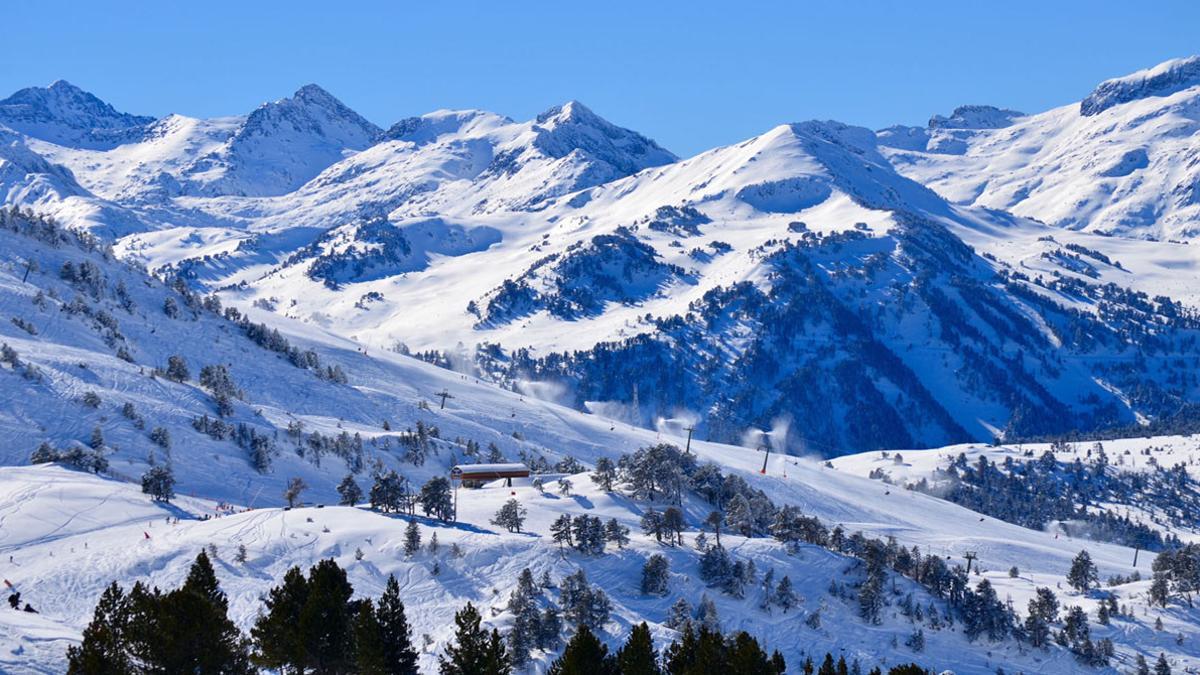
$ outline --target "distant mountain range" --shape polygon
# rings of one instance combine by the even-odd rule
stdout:
[[[1193,56],[1103,83],[1082,102],[1034,115],[983,105],[964,106],[921,127],[893,127],[876,132],[833,122],[787,123],[740,143],[681,160],[646,137],[609,123],[578,102],[565,102],[524,123],[484,111],[437,111],[380,129],[313,84],[243,116],[205,120],[173,115],[158,120],[126,114],[66,82],[23,90],[0,102],[0,192],[4,203],[37,211],[110,240],[117,254],[241,306],[257,305],[355,339],[374,349],[440,350],[426,358],[487,374],[523,391],[650,425],[660,417],[694,416],[708,438],[735,442],[749,429],[789,424],[790,443],[822,454],[1052,434],[1169,419],[1197,400],[1200,279],[1191,243],[1200,230],[1200,59]]]

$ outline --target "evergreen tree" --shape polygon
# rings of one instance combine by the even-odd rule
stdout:
[[[528,661],[531,650],[537,645],[539,633],[541,629],[540,623],[541,617],[535,599],[540,592],[529,569],[524,567],[519,576],[516,587],[510,596],[507,608],[514,616],[512,629],[507,636],[508,652],[513,665],[518,668],[523,667]]]
[[[560,616],[554,607],[550,606],[543,611],[538,621],[537,644],[539,648],[548,651],[556,649],[559,643],[562,630],[562,624]]]
[[[1165,608],[1169,602],[1170,594],[1168,579],[1166,573],[1159,571],[1154,573],[1153,580],[1149,590],[1149,600],[1151,605],[1156,605]]]
[[[403,550],[407,556],[412,556],[420,550],[421,546],[421,536],[419,527],[415,519],[410,519],[405,529]]]
[[[666,595],[668,591],[669,579],[669,561],[660,554],[653,554],[645,563],[642,570],[641,589],[642,593],[650,595]]]
[[[686,598],[681,596],[673,604],[670,609],[668,615],[665,625],[669,628],[676,630],[682,630],[691,623],[693,614],[693,608]]]
[[[572,625],[600,629],[608,620],[611,609],[611,604],[603,590],[590,586],[582,568],[577,572],[564,578],[560,590],[560,601],[566,620]]]
[[[131,602],[114,580],[104,591],[95,609],[91,623],[84,629],[81,644],[67,647],[68,675],[122,675],[135,672],[129,643],[128,626],[131,619]]]
[[[142,641],[142,657],[150,667],[149,672],[231,674],[252,672],[247,641],[227,615],[228,604],[225,594],[221,591],[207,553],[202,550],[196,558],[182,587],[164,595],[153,592],[148,611],[134,612],[144,620],[150,617]]]
[[[775,591],[775,601],[780,606],[785,614],[798,603],[798,598],[789,576],[785,575],[779,583]]]
[[[651,506],[643,515],[640,522],[643,533],[648,536],[654,536],[657,542],[662,542],[663,536],[666,531],[662,515]]]
[[[151,496],[154,501],[169,502],[174,496],[175,479],[170,468],[165,466],[153,466],[142,476],[141,483],[143,493]]]
[[[717,608],[714,602],[705,593],[702,597],[696,612],[698,620],[701,630],[716,634],[720,634],[720,622]]]
[[[495,525],[506,528],[510,532],[520,532],[524,522],[526,513],[526,510],[517,499],[509,499],[503,504],[494,517],[491,522]]]
[[[561,552],[565,546],[572,546],[572,538],[571,534],[572,524],[571,517],[564,513],[559,516],[551,525],[550,529],[553,541],[559,544]]]
[[[1154,668],[1154,675],[1171,675],[1172,671],[1164,653],[1160,653]]]
[[[299,629],[300,616],[309,596],[308,581],[298,567],[292,567],[285,574],[281,583],[269,591],[265,603],[266,612],[259,615],[251,631],[251,635],[255,645],[254,662],[263,667],[290,673],[302,673],[306,665],[304,647]]]
[[[596,462],[594,471],[590,474],[591,480],[606,492],[612,492],[617,476],[616,466],[610,459],[603,457]]]
[[[362,490],[355,480],[353,474],[348,473],[337,486],[337,490],[340,496],[339,504],[347,506],[352,506],[361,502],[364,496]]]
[[[218,584],[207,555],[202,551],[194,562],[182,587],[165,594],[157,590],[149,591],[138,582],[126,596],[114,582],[102,596],[92,623],[85,632],[83,643],[68,650],[69,673],[147,673],[248,674],[252,672],[246,639],[227,616],[227,599]]]
[[[444,521],[454,518],[454,509],[449,481],[445,477],[435,476],[422,486],[419,496],[423,511],[426,516],[432,516]]]
[[[353,645],[353,614],[349,603],[353,590],[347,579],[345,571],[330,558],[318,562],[309,572],[307,598],[299,614],[298,626],[305,657],[305,666],[320,673],[348,672],[354,665]]]
[[[357,675],[387,675],[384,658],[384,642],[374,605],[369,598],[357,603],[357,611],[355,615],[353,628],[355,661]]]
[[[632,628],[628,639],[617,653],[616,658],[617,668],[621,675],[661,675],[661,670],[657,664],[657,657],[647,623],[643,622]]]
[[[168,357],[168,363],[165,373],[165,377],[170,380],[177,382],[182,382],[190,379],[190,372],[185,359],[179,355],[173,355]]]
[[[1067,575],[1067,580],[1069,585],[1079,591],[1084,592],[1096,585],[1098,581],[1098,571],[1087,550],[1082,550],[1074,559]]]
[[[685,528],[684,518],[681,510],[675,507],[669,507],[662,513],[662,528],[670,544],[683,544],[683,539],[682,534]]]
[[[623,525],[615,518],[610,518],[605,525],[604,530],[604,538],[606,542],[614,543],[618,549],[623,549],[623,547],[629,543],[629,529]]]
[[[600,642],[586,625],[581,625],[567,644],[561,656],[553,662],[548,672],[551,675],[623,675],[614,657],[609,654],[607,646]]]
[[[490,636],[482,627],[479,611],[469,602],[455,617],[456,630],[453,642],[446,647],[445,654],[439,658],[439,675],[508,675],[511,671],[505,651],[497,632],[493,630]]]
[[[389,575],[384,592],[378,600],[375,611],[383,646],[383,672],[389,675],[414,675],[418,673],[417,664],[418,657],[411,640],[411,633],[404,606],[401,601],[398,583],[393,575]]]

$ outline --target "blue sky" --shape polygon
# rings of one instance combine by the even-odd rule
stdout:
[[[827,2],[517,2],[223,2],[55,2],[12,0],[4,5],[4,43],[0,53],[0,93],[65,78],[129,112],[158,115],[174,112],[196,116],[241,114],[310,82],[320,84],[380,126],[437,108],[485,108],[523,120],[565,99],[579,99],[607,119],[643,132],[682,156],[746,138],[780,123],[820,117],[877,128],[895,123],[919,124],[962,103],[987,103],[1034,112],[1080,99],[1098,82],[1178,56],[1200,53],[1200,3],[1196,2]]]

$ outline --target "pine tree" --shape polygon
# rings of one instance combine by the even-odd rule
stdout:
[[[449,481],[445,477],[435,476],[422,486],[419,496],[423,511],[426,516],[432,516],[444,521],[453,519],[454,510]]]
[[[419,527],[415,519],[410,519],[405,529],[403,550],[406,556],[412,556],[420,550],[421,546],[421,536]]]
[[[540,592],[529,569],[524,567],[519,576],[516,587],[510,596],[507,608],[514,616],[512,630],[508,633],[507,640],[510,659],[515,667],[521,668],[528,662],[530,651],[536,646],[540,629],[540,615],[535,599]]]
[[[665,530],[662,514],[651,507],[643,514],[640,523],[643,533],[648,536],[654,536],[657,542],[662,542],[663,537]]]
[[[169,502],[174,496],[175,479],[170,468],[165,466],[152,466],[142,477],[141,481],[143,493],[151,496],[154,501]]]
[[[68,675],[120,675],[134,672],[127,632],[131,611],[130,600],[114,580],[104,591],[94,611],[93,619],[83,632],[83,639],[78,646],[72,645],[67,649]]]
[[[246,639],[227,616],[227,599],[218,584],[207,555],[202,551],[197,557],[183,586],[166,594],[157,590],[149,591],[139,581],[126,596],[115,583],[106,590],[98,604],[93,622],[84,633],[83,644],[68,650],[69,673],[173,673],[178,672],[248,674],[252,672]]]
[[[562,624],[560,616],[554,607],[550,606],[543,611],[538,622],[537,644],[540,649],[550,651],[558,648],[562,628]]]
[[[682,534],[685,528],[684,518],[681,510],[675,507],[669,507],[662,513],[662,527],[668,539],[668,543],[673,545],[677,543],[682,544],[683,540]]]
[[[573,625],[598,629],[607,622],[611,611],[611,602],[603,591],[590,585],[582,568],[563,579],[560,591],[560,600],[566,620]]]
[[[696,612],[699,624],[702,631],[706,631],[718,634],[721,632],[719,616],[715,603],[705,593],[702,597]]]
[[[600,642],[586,625],[581,625],[567,645],[563,653],[551,666],[548,672],[551,675],[623,675],[614,658],[609,654],[606,646]]]
[[[200,551],[182,587],[159,598],[154,624],[146,643],[150,662],[156,666],[151,672],[234,673],[252,673],[247,641],[227,615],[228,604],[225,594],[221,591],[207,553]]]
[[[265,668],[297,673],[302,671],[306,664],[304,647],[299,629],[300,617],[309,596],[308,581],[298,567],[292,567],[285,574],[281,583],[270,590],[265,601],[265,613],[260,614],[250,632],[256,648],[254,658],[255,663]]]
[[[389,675],[417,675],[417,655],[411,640],[411,633],[404,606],[401,601],[398,583],[393,575],[389,575],[384,592],[379,599],[375,610],[383,647],[383,672]]]
[[[1160,653],[1154,668],[1154,675],[1171,675],[1172,671],[1164,653]]]
[[[789,576],[785,575],[779,583],[775,591],[775,601],[780,606],[784,613],[786,613],[797,604],[798,599]]]
[[[179,355],[173,355],[168,357],[168,364],[165,373],[165,377],[170,380],[177,382],[182,382],[190,379],[190,373],[185,359]]]
[[[648,626],[644,621],[632,628],[627,640],[617,653],[616,658],[617,669],[621,675],[661,675],[662,672],[657,662],[657,657]]]
[[[364,496],[362,490],[355,480],[353,474],[348,473],[337,487],[337,490],[340,496],[340,504],[346,506],[353,506],[361,502]]]
[[[1083,593],[1098,583],[1098,571],[1087,550],[1082,550],[1074,559],[1067,576],[1068,585]]]
[[[611,518],[605,525],[604,532],[604,537],[605,541],[615,544],[618,549],[623,549],[623,547],[629,543],[629,529],[623,525],[615,518]]]
[[[691,623],[693,614],[693,608],[686,598],[681,596],[673,604],[670,609],[668,615],[665,625],[669,628],[676,630],[682,630]]]
[[[526,509],[522,507],[519,501],[515,499],[508,499],[501,507],[491,521],[495,525],[506,528],[510,532],[520,532],[524,522],[526,513]]]
[[[550,529],[553,541],[559,544],[561,553],[565,547],[572,545],[571,529],[572,524],[570,515],[564,513],[559,516],[551,525]]]
[[[318,672],[345,672],[353,667],[353,616],[349,603],[353,590],[347,579],[345,571],[330,558],[318,562],[309,572],[307,599],[299,615],[300,640],[304,650],[306,666]]]
[[[481,627],[481,619],[479,611],[469,602],[455,617],[456,630],[453,642],[446,647],[444,655],[439,658],[439,675],[508,675],[511,671],[503,646],[499,641],[499,634],[493,630],[491,635]]]
[[[1156,605],[1165,608],[1169,602],[1170,592],[1167,576],[1163,571],[1155,571],[1152,583],[1149,590],[1149,600],[1151,605]]]
[[[595,470],[590,474],[591,480],[606,492],[612,492],[617,476],[616,467],[610,459],[603,457],[596,461]]]
[[[772,606],[777,603],[775,575],[774,568],[770,568],[764,575],[761,586],[759,608],[765,612],[770,613]]]
[[[641,593],[649,595],[667,595],[669,582],[669,561],[660,554],[653,554],[645,563],[642,570],[641,587]]]
[[[357,675],[387,675],[384,659],[384,643],[380,626],[373,603],[369,598],[357,603],[357,611],[355,615],[353,628],[356,671]]]

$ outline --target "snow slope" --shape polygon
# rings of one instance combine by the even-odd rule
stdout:
[[[400,551],[404,520],[344,507],[280,510],[282,486],[292,475],[305,478],[309,503],[334,504],[334,486],[349,468],[336,453],[300,456],[288,433],[289,422],[301,420],[305,434],[357,433],[363,438],[364,464],[396,467],[416,483],[442,473],[465,456],[465,440],[496,444],[510,460],[521,451],[556,459],[570,455],[588,463],[661,441],[684,443],[680,421],[665,421],[656,432],[525,396],[396,354],[369,349],[311,326],[260,313],[287,331],[287,340],[317,352],[323,365],[337,364],[349,375],[347,385],[329,381],[249,341],[235,323],[187,305],[187,298],[57,230],[25,224],[19,235],[5,230],[0,290],[0,339],[42,374],[31,381],[9,365],[0,366],[0,448],[0,572],[41,614],[0,611],[0,667],[7,672],[60,672],[65,646],[78,637],[103,586],[113,579],[175,586],[198,549],[213,544],[221,560],[217,570],[235,618],[245,628],[253,621],[260,595],[289,567],[332,556],[347,568],[359,593],[377,596],[389,572],[400,578],[417,637],[428,632],[433,642],[423,653],[423,667],[432,668],[454,611],[468,600],[484,606],[488,621],[503,628],[510,619],[502,608],[522,566],[560,578],[580,566],[611,595],[616,608],[606,638],[616,641],[634,621],[649,620],[661,647],[675,635],[662,624],[674,598],[712,596],[727,629],[750,629],[797,664],[805,652],[833,651],[871,663],[914,660],[964,673],[1018,672],[1089,672],[1060,650],[1024,652],[1010,644],[967,643],[958,631],[926,631],[927,649],[918,655],[902,645],[913,627],[890,606],[879,626],[863,626],[854,603],[826,594],[831,581],[854,581],[851,560],[810,546],[791,556],[773,540],[721,535],[731,552],[792,577],[804,598],[800,612],[760,613],[755,590],[740,601],[703,587],[696,577],[697,551],[662,546],[638,534],[628,550],[594,558],[569,553],[562,559],[547,536],[548,525],[560,512],[617,518],[635,531],[647,503],[600,492],[585,475],[572,476],[575,495],[542,494],[530,485],[459,492],[460,523],[442,524],[420,519],[426,538],[435,530],[444,548],[405,559]],[[798,457],[773,454],[762,476],[760,451],[695,440],[692,451],[763,490],[778,504],[793,504],[824,521],[956,559],[977,550],[985,575],[1021,608],[1036,586],[1057,584],[1079,547],[1091,550],[1103,576],[1131,571],[1132,551],[1119,546],[1073,541],[995,521],[926,495],[902,491]],[[216,416],[211,397],[193,380],[173,383],[148,372],[174,353],[185,354],[194,375],[201,365],[226,363],[243,394],[229,421],[252,425],[277,442],[268,472],[258,473],[241,447],[200,434],[189,423],[195,415]],[[1179,664],[1198,664],[1195,615],[1178,608],[1146,613],[1142,584],[1118,589],[1137,616],[1093,631],[1117,642],[1119,663],[1128,665],[1136,652],[1168,651]],[[86,441],[95,425],[103,431],[112,476],[101,478],[55,466],[20,467],[43,438],[60,447]],[[181,496],[171,506],[153,504],[134,484],[152,454],[175,469]],[[646,598],[636,589],[640,566],[651,552],[662,552],[672,560],[672,592],[668,598]],[[397,440],[419,421],[440,431],[424,464],[408,462]],[[530,511],[525,534],[499,533],[489,520],[500,504],[514,496]],[[690,497],[684,504],[690,542],[709,507]],[[94,264],[85,283],[64,281],[59,269],[68,260],[79,270]],[[161,424],[173,438],[169,452],[148,440],[148,430]],[[445,407],[421,404],[445,389],[454,394]],[[161,310],[168,296],[180,304],[181,316],[169,319]],[[140,429],[120,411],[130,402],[146,424]],[[808,628],[800,619],[820,607],[821,629]],[[239,544],[248,548],[247,565],[232,561]],[[94,409],[80,401],[89,390],[101,399]],[[1147,577],[1152,557],[1143,553],[1137,568]],[[466,557],[450,559],[449,544],[459,543]],[[1150,627],[1160,613],[1168,630],[1159,634]],[[1015,564],[1023,571],[1015,580],[1000,572]],[[1093,608],[1096,599],[1071,596],[1069,601]],[[134,363],[113,355],[124,346]],[[39,261],[26,278],[25,261]]]

